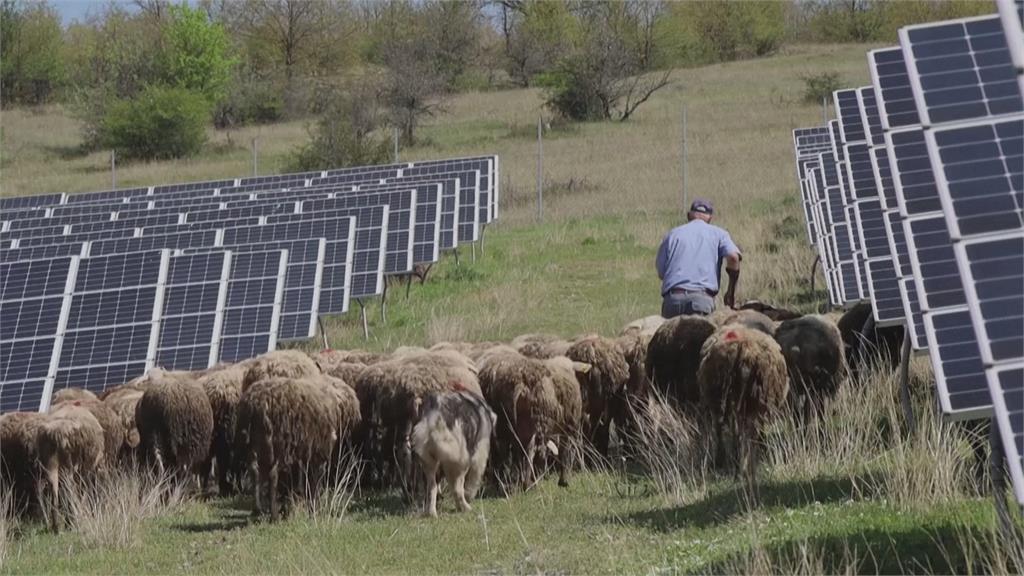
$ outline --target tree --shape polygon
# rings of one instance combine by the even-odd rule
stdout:
[[[41,104],[49,101],[63,85],[65,78],[65,69],[62,54],[62,33],[59,17],[55,10],[44,2],[20,5],[12,0],[4,0],[0,5],[0,99],[4,107],[13,103]]]
[[[100,133],[103,146],[117,150],[123,158],[140,159],[159,159],[176,158],[194,155],[201,149],[206,139],[205,129],[209,119],[209,105],[203,95],[183,88],[153,86],[146,89],[132,100],[122,100],[110,105],[103,119]]]
[[[616,13],[623,6],[609,3],[602,6],[590,5],[591,9],[598,8],[588,15],[582,42],[572,55],[563,59],[555,73],[547,81],[547,105],[566,117],[575,120],[626,120],[657,91],[669,84],[671,70],[644,75],[642,49],[631,42],[617,23]]]
[[[389,157],[389,142],[378,135],[382,122],[382,115],[379,108],[377,94],[372,82],[362,81],[359,86],[353,86],[345,90],[337,90],[328,98],[324,112],[311,132],[309,142],[296,150],[288,164],[288,170],[297,171],[320,170],[350,166],[386,163]]]
[[[580,30],[579,23],[570,11],[568,4],[543,0],[501,0],[499,4],[509,75],[522,86],[529,86],[537,75],[554,69],[560,59],[570,52],[579,36]]]
[[[236,61],[229,56],[230,45],[224,29],[220,24],[210,21],[204,11],[198,8],[194,9],[185,4],[170,7],[170,23],[166,32],[166,47],[162,56],[164,64],[163,77],[164,84],[178,86],[201,94],[213,105],[223,97],[230,77],[232,67]]]

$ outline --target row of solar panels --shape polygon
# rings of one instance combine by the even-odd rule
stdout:
[[[900,46],[869,52],[872,86],[834,92],[835,119],[825,126],[794,131],[798,173],[810,240],[822,260],[830,299],[835,306],[870,301],[878,325],[906,325],[914,348],[931,356],[942,413],[955,418],[994,417],[1006,452],[1018,500],[1024,504],[1024,201],[1024,29],[1021,2],[1001,1],[998,15],[911,26],[899,30]]]
[[[99,391],[143,373],[155,364],[170,369],[199,369],[220,361],[234,361],[274,349],[278,342],[314,337],[319,315],[346,313],[351,302],[386,293],[385,276],[405,274],[438,260],[441,253],[479,239],[482,228],[497,216],[498,158],[493,156],[380,167],[70,195],[3,199],[0,244],[0,411],[44,408],[53,388],[80,386]],[[278,259],[280,273],[252,275],[252,255],[269,253]],[[203,264],[217,253],[221,267]],[[90,270],[89,280],[82,280],[82,269]],[[185,297],[174,297],[179,286]]]

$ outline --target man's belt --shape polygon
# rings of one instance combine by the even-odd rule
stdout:
[[[692,289],[680,287],[674,287],[669,290],[669,293],[674,294],[695,293],[699,293],[704,294],[710,297],[714,297],[715,293],[710,290],[706,289]]]

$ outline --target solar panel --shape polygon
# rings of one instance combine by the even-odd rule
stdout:
[[[834,91],[833,97],[839,128],[840,140],[845,143],[854,143],[866,141],[866,135],[858,103],[858,90],[854,89]]]
[[[407,273],[412,271],[413,261],[413,250],[415,238],[416,214],[418,206],[418,193],[414,190],[400,190],[402,191],[360,194],[349,194],[337,198],[303,201],[302,212],[314,213],[332,210],[376,206],[385,204],[389,206],[385,266],[385,274]]]
[[[869,52],[869,66],[883,130],[890,130],[903,127],[920,125],[920,117],[918,113],[902,49],[897,47],[873,50]]]
[[[103,240],[115,238],[129,238],[137,234],[136,229],[132,228],[117,228],[117,229],[83,233],[79,234],[66,234],[54,236],[47,236],[27,238],[23,238],[12,240],[11,248],[28,248],[58,244],[76,244],[98,240]]]
[[[356,218],[353,250],[351,280],[351,298],[358,299],[382,294],[384,289],[384,270],[388,230],[389,208],[386,204],[366,207],[272,216],[267,218],[267,223],[299,222],[323,218],[352,216]]]
[[[925,326],[932,349],[932,364],[939,387],[939,401],[944,413],[963,418],[974,418],[984,416],[990,412],[991,398],[975,333],[969,312],[964,308],[924,314]]]
[[[0,413],[15,411],[36,411],[45,407],[56,370],[54,361],[59,355],[62,333],[71,305],[71,295],[80,261],[76,256],[51,259],[0,263]]]
[[[986,372],[995,415],[994,420],[1001,437],[1007,464],[1018,503],[1024,504],[1024,364],[1013,364],[992,369]]]
[[[448,178],[441,180],[434,176],[425,176],[405,177],[388,182],[392,187],[415,185],[420,183],[429,185],[436,184],[441,186],[441,201],[439,250],[450,250],[455,248],[459,242],[458,231],[461,224],[460,214],[466,213],[470,219],[470,225],[475,224],[476,194],[476,184],[468,185],[469,192],[468,199],[474,200],[469,211],[460,211],[460,199],[463,189],[459,182],[478,182],[479,174],[475,172],[459,173],[457,178]],[[359,186],[359,190],[379,190],[379,187],[369,186]]]
[[[436,160],[416,162],[409,168],[403,170],[403,176],[412,176],[431,173],[441,174],[447,171],[455,171],[476,170],[480,173],[478,207],[478,220],[482,223],[489,223],[498,218],[499,190],[498,184],[499,172],[499,161],[497,156],[484,156],[468,158]]]
[[[163,234],[152,234],[149,230],[143,229],[145,235],[138,237],[98,240],[90,243],[88,252],[89,256],[101,256],[166,249],[184,250],[186,249],[216,246],[220,234],[215,229]]]
[[[238,180],[234,179],[226,179],[222,180],[193,182],[157,186],[152,189],[153,196],[166,193],[182,191],[211,190],[229,186],[233,186],[238,184]]]
[[[8,243],[14,239],[30,238],[48,236],[62,236],[65,232],[65,227],[62,225],[51,225],[49,226],[34,228],[24,228],[0,232],[0,243]]]
[[[976,238],[963,241],[953,245],[961,270],[965,271],[965,290],[981,346],[981,354],[986,365],[991,365],[1012,362],[1024,362],[1024,230],[1000,237]]]
[[[56,193],[54,194],[44,194],[28,196],[0,198],[0,210],[7,212],[54,205],[59,204],[64,200],[65,194]]]
[[[61,350],[54,388],[79,387],[98,393],[111,386],[120,384],[145,373],[154,364],[163,290],[171,253],[165,250],[84,258],[80,262]]]
[[[904,312],[911,321],[907,326],[911,333],[912,345],[914,350],[923,351],[928,351],[928,342],[924,322],[924,316],[920,306],[916,284],[916,280],[912,277],[900,279],[900,290],[901,296],[904,302]]]
[[[948,218],[947,223],[950,235],[954,240],[969,236],[999,233],[1024,229],[1024,114],[1001,121],[987,120],[958,125],[954,127],[937,127],[926,134],[927,147],[937,161],[937,191]]]
[[[224,229],[222,245],[229,247],[245,245],[272,245],[276,243],[315,238],[325,238],[328,243],[324,263],[319,305],[319,314],[340,314],[348,311],[349,306],[352,256],[354,247],[355,221],[354,217],[343,217],[295,222],[268,224],[263,226],[231,228]],[[300,281],[292,280],[293,284]]]
[[[93,222],[102,222],[112,219],[111,213],[98,213],[85,215],[56,217],[26,218],[13,220],[9,221],[8,231],[33,228],[46,227],[54,225],[63,225]]]
[[[67,195],[65,204],[77,204],[97,202],[122,202],[127,199],[145,196],[149,196],[150,190],[148,187],[137,187],[139,188],[122,189],[94,192],[88,192],[72,194]]]
[[[927,126],[948,122],[1019,113],[1024,112],[1024,100],[1000,18],[996,15],[909,26],[898,30],[922,125]]]
[[[68,243],[27,248],[7,249],[0,250],[0,262],[13,262],[23,260],[35,260],[55,258],[66,256],[81,256],[86,253],[87,243]]]
[[[867,86],[859,89],[857,94],[864,128],[866,136],[867,144],[871,146],[884,146],[883,130],[879,113],[877,101],[873,86]]]
[[[278,328],[285,282],[288,254],[285,249],[263,252],[233,253],[227,297],[225,302],[219,354],[221,362],[237,362],[276,349]]]
[[[198,370],[207,368],[216,364],[219,354],[220,329],[223,323],[223,309],[226,298],[232,254],[227,251],[202,254],[178,255],[171,258],[164,291],[156,358],[156,365],[167,369],[180,370]]]
[[[413,264],[419,264],[435,262],[439,259],[440,251],[441,225],[441,208],[443,204],[442,187],[440,183],[414,183],[410,184],[387,184],[362,188],[352,192],[340,192],[334,195],[335,199],[352,195],[369,194],[410,189],[414,190],[416,194],[416,203],[413,250]],[[454,225],[454,218],[447,222]],[[450,234],[454,234],[454,229],[449,229]]]

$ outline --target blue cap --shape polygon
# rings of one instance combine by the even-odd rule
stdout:
[[[713,215],[713,207],[712,203],[708,200],[700,198],[696,198],[692,203],[690,207],[690,211],[709,215]]]

